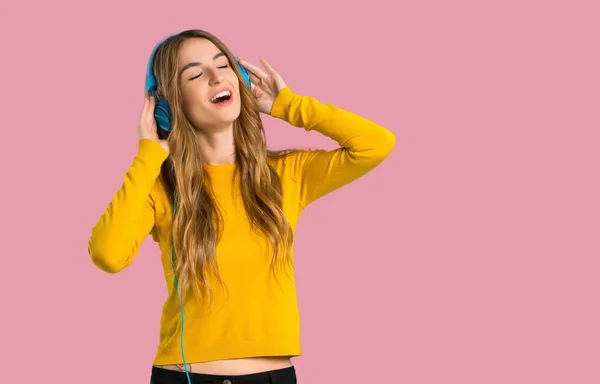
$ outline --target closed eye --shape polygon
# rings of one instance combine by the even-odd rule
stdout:
[[[190,81],[200,77],[203,74],[201,73],[197,75],[192,77],[189,79]],[[230,66],[228,65],[222,65],[224,66],[220,66],[217,68],[222,69],[227,68]]]

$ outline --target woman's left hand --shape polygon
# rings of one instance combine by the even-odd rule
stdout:
[[[286,88],[286,85],[283,79],[270,65],[267,61],[260,57],[259,60],[265,69],[265,71],[257,67],[238,57],[240,64],[245,67],[249,74],[251,79],[251,91],[257,100],[260,111],[265,114],[270,114],[275,100],[282,89]]]

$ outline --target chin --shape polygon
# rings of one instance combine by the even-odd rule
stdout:
[[[196,128],[203,127],[207,128],[210,127],[214,128],[219,127],[223,127],[224,125],[228,125],[236,121],[239,117],[241,113],[241,109],[239,104],[237,105],[232,105],[219,111],[209,109],[205,109],[203,118],[192,119],[195,120],[193,124]],[[194,117],[200,115],[199,110]]]
[[[224,123],[232,123],[236,121],[239,117],[240,116],[240,112],[239,110],[237,111],[230,111],[222,116],[222,120],[220,120]]]
[[[231,105],[229,109],[228,107],[227,110],[223,111],[224,119],[228,122],[233,122],[238,119],[241,113],[241,106],[239,103],[235,103],[238,105]]]

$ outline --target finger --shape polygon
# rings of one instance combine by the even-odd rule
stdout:
[[[146,117],[147,117],[153,114],[154,109],[155,105],[155,100],[153,96],[151,95],[150,95],[146,97],[145,109],[144,112]]]
[[[254,75],[250,73],[249,73],[251,81],[251,90],[260,92],[261,93],[271,93],[269,87],[266,82]]]
[[[274,77],[277,73],[271,65],[263,58],[259,58],[259,60],[269,74]]]
[[[150,101],[148,96],[145,96],[144,99],[143,108],[142,106],[141,116],[144,117],[146,116],[149,106]]]
[[[253,73],[249,71],[248,73],[250,77],[252,83],[257,85],[261,85],[265,82],[264,81]]]
[[[259,98],[267,93],[267,91],[253,81],[252,81],[250,86],[250,90],[253,96],[258,99]]]
[[[257,92],[264,92],[264,91],[259,84],[254,78],[253,80],[251,75],[251,81],[250,88],[251,92],[255,95],[257,95]]]
[[[262,80],[266,80],[268,76],[264,71],[257,67],[240,58],[239,59],[241,64],[250,72],[254,73],[257,77],[262,78],[264,79]]]

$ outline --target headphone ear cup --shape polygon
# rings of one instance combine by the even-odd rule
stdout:
[[[166,132],[170,132],[171,128],[172,115],[170,109],[167,104],[164,100],[160,100],[156,102],[154,113],[154,116],[157,123],[158,128]]]
[[[247,88],[251,88],[251,80],[249,75],[247,71],[244,67],[240,65],[240,69],[241,73],[245,80]]]
[[[243,78],[244,78],[246,85],[249,88],[251,88],[251,80],[249,75],[245,67],[242,66],[236,56],[235,59],[235,60],[238,65],[238,66]]]

